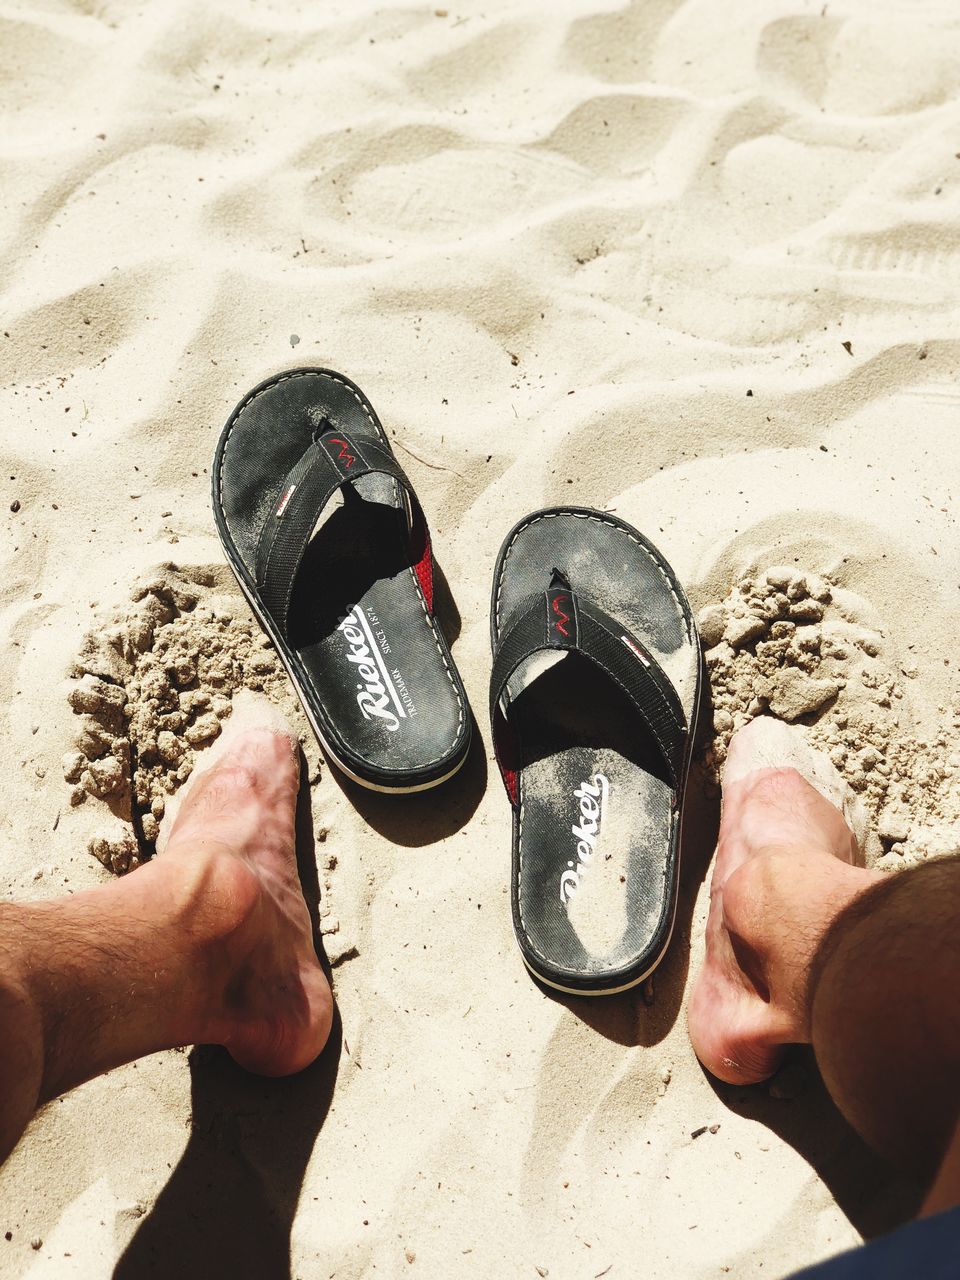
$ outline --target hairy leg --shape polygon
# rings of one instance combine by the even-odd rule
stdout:
[[[808,1001],[812,1041],[826,1085],[849,1121],[874,1148],[932,1179],[952,1142],[960,1113],[960,1011],[957,1004],[957,984],[960,977],[960,860],[940,860],[887,878],[859,897],[829,927],[811,966]],[[953,1203],[960,1197],[960,1172],[954,1150]]]
[[[38,1010],[30,997],[17,965],[18,949],[3,940],[6,934],[5,921],[6,905],[0,907],[0,1024],[3,1028],[4,1043],[0,1058],[0,1163],[10,1153],[37,1104],[43,1075],[43,1031]]]
[[[707,931],[707,955],[691,994],[688,1017],[691,1040],[700,1059],[713,1074],[731,1083],[752,1083],[773,1074],[788,1043],[811,1042],[835,1102],[863,1136],[877,1148],[933,1175],[953,1136],[957,1120],[957,1080],[960,1075],[960,1021],[955,1017],[953,992],[960,958],[956,921],[960,912],[960,860],[939,863],[891,877],[857,867],[858,845],[841,811],[843,785],[827,759],[803,746],[796,730],[756,720],[731,742]],[[960,1185],[945,1175],[948,1204],[960,1199]],[[770,764],[779,749],[785,764]]]
[[[167,832],[163,855],[123,879],[71,897],[32,903],[0,904],[0,1013],[5,1031],[0,1056],[0,1160],[9,1153],[37,1105],[114,1066],[159,1049],[197,1042],[224,1044],[244,1067],[277,1076],[301,1069],[318,1055],[329,1033],[333,998],[313,948],[311,924],[296,874],[294,820],[298,773],[295,739],[255,702],[226,731],[207,768],[200,767]]]

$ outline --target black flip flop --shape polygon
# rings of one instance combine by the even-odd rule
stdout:
[[[253,610],[277,648],[318,739],[342,771],[358,783],[378,791],[415,792],[440,784],[461,767],[470,745],[471,721],[464,688],[433,613],[433,568],[430,537],[422,509],[368,400],[350,379],[327,369],[291,370],[261,383],[236,406],[221,434],[214,459],[212,482],[213,509],[226,556]]]
[[[640,982],[658,965],[670,940],[676,909],[681,821],[700,691],[700,647],[690,606],[671,568],[653,545],[627,524],[605,513],[579,508],[553,508],[530,514],[511,531],[501,549],[495,571],[491,617],[493,655],[490,702],[494,747],[513,810],[512,904],[515,930],[527,966],[543,983],[567,993],[588,995],[614,994]]]

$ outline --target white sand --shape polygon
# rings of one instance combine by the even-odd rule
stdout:
[[[960,486],[957,426],[960,29],[954,5],[883,0],[756,0],[733,7],[700,0],[495,0],[442,10],[407,4],[10,0],[0,11],[2,209],[0,686],[6,713],[0,817],[0,894],[17,899],[75,891],[108,875],[84,850],[92,815],[70,807],[59,764],[74,729],[61,678],[98,610],[119,606],[142,569],[170,557],[190,566],[221,561],[209,509],[207,469],[223,417],[255,381],[290,364],[328,364],[356,378],[380,412],[433,523],[437,553],[464,622],[454,650],[485,737],[489,579],[497,549],[511,523],[537,505],[568,500],[615,510],[661,545],[699,606],[723,599],[744,570],[795,563],[866,599],[892,653],[913,670],[903,716],[928,744],[955,700],[960,564],[953,496]],[[776,1277],[896,1220],[901,1202],[891,1176],[856,1150],[812,1083],[800,1098],[710,1087],[685,1039],[681,994],[700,953],[709,820],[692,821],[678,933],[649,1005],[636,995],[572,1010],[533,986],[513,942],[508,906],[509,809],[492,768],[482,795],[478,770],[424,803],[347,797],[326,767],[312,793],[336,934],[356,954],[334,970],[343,1030],[331,1106],[332,1065],[285,1086],[245,1080],[205,1055],[161,1054],[80,1089],[42,1113],[0,1175],[0,1275],[105,1277],[133,1241],[127,1275],[285,1275],[288,1241],[292,1276],[750,1277]],[[797,1093],[796,1071],[775,1093]]]

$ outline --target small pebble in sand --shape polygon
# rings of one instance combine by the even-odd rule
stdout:
[[[716,732],[721,734],[728,733],[733,729],[733,720],[729,713],[723,710],[719,710],[714,712],[714,728]]]
[[[789,618],[796,622],[808,623],[821,621],[824,615],[824,606],[818,601],[811,599],[802,599],[790,605]]]
[[[120,724],[121,714],[126,705],[126,695],[124,691],[90,674],[84,674],[79,682],[72,687],[68,695],[68,701],[72,709],[78,713],[88,713],[113,724]]]
[[[719,605],[711,605],[701,610],[697,618],[697,625],[703,647],[712,648],[722,640],[727,623],[726,611]]]
[[[728,620],[724,634],[724,639],[735,649],[741,648],[760,638],[766,630],[767,625],[763,618],[752,616],[745,617],[733,617]]]
[[[199,746],[212,741],[220,734],[221,730],[220,722],[214,714],[208,713],[198,717],[194,723],[186,729],[185,736],[188,743],[192,746]]]
[[[124,827],[112,835],[98,835],[92,838],[88,846],[88,851],[109,870],[117,874],[124,874],[140,865],[139,848],[133,831]]]
[[[347,961],[356,958],[359,953],[357,946],[349,940],[348,936],[340,932],[332,935],[323,935],[323,951],[331,968],[335,968]]]
[[[774,715],[788,722],[792,722],[818,711],[838,694],[839,686],[835,681],[815,679],[795,667],[787,667],[779,671],[765,683],[761,691]]]
[[[164,730],[157,735],[156,744],[157,751],[161,759],[170,765],[178,763],[184,752],[184,747],[179,738],[172,731]]]
[[[118,793],[124,788],[126,778],[123,766],[117,757],[112,755],[90,762],[88,769],[84,771],[81,780],[90,794],[101,797]]]
[[[62,767],[65,780],[69,783],[78,783],[87,763],[86,757],[79,752],[70,752],[62,757]]]

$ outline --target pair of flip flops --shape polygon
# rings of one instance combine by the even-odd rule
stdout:
[[[676,907],[681,819],[700,689],[699,643],[689,604],[669,565],[645,537],[610,514],[570,507],[534,512],[510,531],[496,564],[491,615],[493,655],[490,701],[494,748],[513,810],[513,916],[522,955],[534,975],[554,988],[579,994],[608,994],[637,984],[658,964],[670,939]],[[213,508],[224,550],[243,592],[276,648],[322,747],[348,778],[381,792],[418,792],[441,784],[463,765],[471,743],[471,718],[465,691],[434,613],[434,573],[429,531],[422,508],[368,399],[350,379],[327,369],[298,369],[263,382],[240,402],[223,428],[213,464]]]

